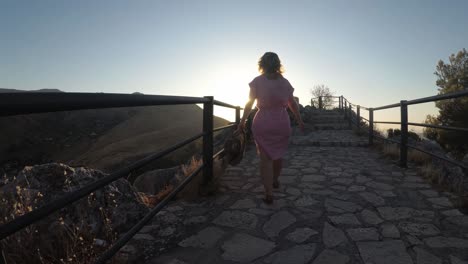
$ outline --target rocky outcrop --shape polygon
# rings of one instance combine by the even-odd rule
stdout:
[[[452,163],[442,160],[436,157],[431,157],[430,164],[435,171],[438,175],[438,179],[434,179],[438,181],[438,182],[451,187],[451,189],[461,194],[464,193],[468,193],[468,182],[466,172],[462,168],[457,166]],[[426,140],[422,140],[417,146],[425,150],[438,155],[439,156],[454,160],[454,158],[450,154],[445,152],[443,148],[437,143],[433,141]]]
[[[138,176],[134,181],[133,186],[140,192],[148,194],[157,194],[161,191],[167,186],[176,185],[178,182],[176,175],[182,174],[180,166],[164,169],[160,169],[148,171]]]
[[[125,179],[120,179],[71,204],[2,241],[8,258],[13,258],[11,263],[15,263],[15,252],[18,248],[31,253],[27,260],[17,258],[18,263],[38,263],[40,257],[45,259],[76,258],[76,263],[86,263],[79,260],[79,256],[91,256],[95,253],[96,255],[121,234],[125,232],[144,216],[149,209],[141,203],[138,195],[130,184]],[[102,172],[82,167],[78,168],[73,168],[63,164],[51,163],[24,168],[13,181],[9,182],[0,189],[1,204],[0,209],[1,223],[33,210],[83,186],[105,176]],[[69,251],[71,245],[75,245],[74,250]],[[36,254],[32,252],[41,252]]]

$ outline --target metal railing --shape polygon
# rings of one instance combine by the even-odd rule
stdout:
[[[345,121],[346,120],[348,120],[348,125],[350,129],[351,129],[354,124],[359,131],[361,128],[361,124],[362,120],[369,120],[361,116],[361,109],[366,110],[368,110],[368,108],[360,106],[361,105],[352,104],[348,99],[343,96],[320,96],[316,98],[313,99],[318,99],[319,110],[320,109],[324,109],[324,102],[323,98],[327,97],[328,98],[335,98],[339,99],[336,101],[332,101],[332,103],[338,103],[337,107],[339,111],[343,112]],[[356,110],[356,112],[353,111],[353,106]]]
[[[455,165],[459,166],[463,169],[468,169],[466,165],[456,161],[436,154],[410,144],[408,144],[408,125],[414,126],[425,127],[448,130],[462,132],[468,132],[468,128],[453,127],[449,126],[425,124],[421,123],[408,122],[408,105],[415,105],[423,103],[434,102],[438,101],[458,98],[468,96],[468,89],[464,89],[464,90],[452,93],[421,98],[407,101],[408,100],[402,100],[398,103],[378,107],[370,108],[368,113],[373,116],[374,111],[377,111],[400,107],[400,122],[386,121],[373,121],[373,123],[390,124],[395,124],[400,125],[401,134],[399,143],[398,141],[394,142],[400,145],[400,165],[403,167],[407,167],[408,148],[416,150],[432,156],[446,161]],[[369,137],[370,139],[374,137],[374,130],[369,129]]]
[[[361,121],[363,120],[367,122],[369,127],[368,131],[369,141],[369,145],[373,145],[374,138],[391,142],[400,145],[400,166],[407,167],[408,157],[408,148],[416,150],[458,166],[467,171],[468,167],[462,163],[428,151],[408,143],[408,126],[415,126],[432,128],[463,132],[468,132],[468,128],[457,127],[408,122],[408,106],[418,104],[452,99],[464,97],[468,97],[468,88],[463,89],[465,90],[446,94],[427,97],[411,100],[401,100],[400,103],[396,103],[378,107],[369,108],[353,104],[341,95],[339,98],[338,109],[344,112],[344,118],[348,120],[351,129],[353,123],[359,131],[361,128]],[[400,125],[400,141],[383,137],[375,134],[374,124],[391,124]],[[398,107],[400,108],[400,122],[392,121],[374,121],[374,112]],[[366,110],[370,113],[368,119],[362,117],[360,111],[362,109]],[[319,99],[319,108],[322,108],[322,96]],[[354,106],[356,108],[356,112],[352,111]]]
[[[20,216],[0,226],[0,240],[1,240],[42,219],[62,208],[119,179],[125,177],[131,172],[148,164],[200,138],[203,138],[203,162],[192,174],[187,177],[167,196],[146,214],[142,219],[123,235],[97,259],[96,263],[104,263],[114,255],[178,193],[202,170],[203,176],[203,186],[206,194],[211,191],[209,186],[212,182],[213,174],[213,159],[224,151],[224,149],[213,155],[213,132],[233,127],[240,122],[240,107],[215,100],[212,96],[198,97],[167,96],[155,95],[129,94],[81,93],[3,93],[0,97],[0,116],[10,116],[26,114],[76,110],[127,107],[165,105],[192,104],[203,104],[203,131],[168,148],[151,154],[117,171],[86,185],[75,191],[66,194],[61,197],[30,212]],[[213,127],[213,111],[214,105],[236,109],[236,123],[216,128]],[[0,262],[5,261],[3,257],[0,257]]]

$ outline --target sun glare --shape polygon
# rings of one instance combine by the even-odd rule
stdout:
[[[209,84],[209,88],[216,100],[243,107],[248,100],[249,90],[248,84],[254,77],[258,75],[258,72],[249,69],[256,69],[252,67],[242,67],[239,65],[234,66],[230,65],[228,67],[224,67],[215,71],[213,75],[214,77]],[[234,121],[235,117],[235,110],[228,108],[216,106],[214,110],[215,115],[230,121]]]

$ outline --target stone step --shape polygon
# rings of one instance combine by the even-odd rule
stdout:
[[[309,127],[314,129],[315,130],[349,130],[349,125],[347,124],[342,124],[338,123],[336,124],[309,124]]]
[[[313,117],[322,118],[344,118],[344,115],[331,115],[315,114],[310,114],[309,116],[313,118]]]
[[[308,146],[327,147],[367,147],[369,146],[368,141],[306,141],[294,140],[293,138],[292,143],[294,145]]]
[[[324,130],[310,131],[306,130],[306,134],[302,135],[299,133],[295,133],[290,142],[294,145],[310,146],[333,147],[364,147],[368,146],[368,141],[367,137],[363,137],[357,136],[352,130],[346,129],[339,130],[331,131]]]
[[[306,122],[308,122],[312,124],[329,123],[343,123],[348,122],[343,119],[343,118],[339,117],[341,118],[310,118],[305,121]]]
[[[315,116],[333,117],[344,116],[343,114],[339,113],[331,113],[315,112],[311,112],[310,115]]]
[[[343,114],[335,113],[319,113],[321,112],[315,113],[313,112],[309,114],[310,116],[315,117],[344,117],[344,115]]]

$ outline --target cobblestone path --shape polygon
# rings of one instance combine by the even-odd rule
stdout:
[[[258,160],[253,146],[248,150],[244,159],[240,165],[228,168],[222,179],[222,190],[220,194],[191,203],[174,202],[154,219],[154,225],[143,228],[140,239],[147,235],[157,240],[170,237],[169,248],[163,250],[161,255],[148,258],[145,263],[258,263],[299,264],[303,263],[324,264],[366,263],[371,264],[426,264],[446,263],[455,264],[468,263],[468,217],[452,206],[450,193],[436,191],[418,175],[415,169],[403,169],[384,158],[375,150],[366,147],[340,146],[311,146],[315,140],[307,137],[295,137],[291,145],[280,180],[281,187],[274,192],[275,202],[270,206],[263,203],[263,191],[258,170]],[[339,130],[343,135],[333,138],[354,137],[351,131]],[[317,137],[318,132],[309,137]]]

